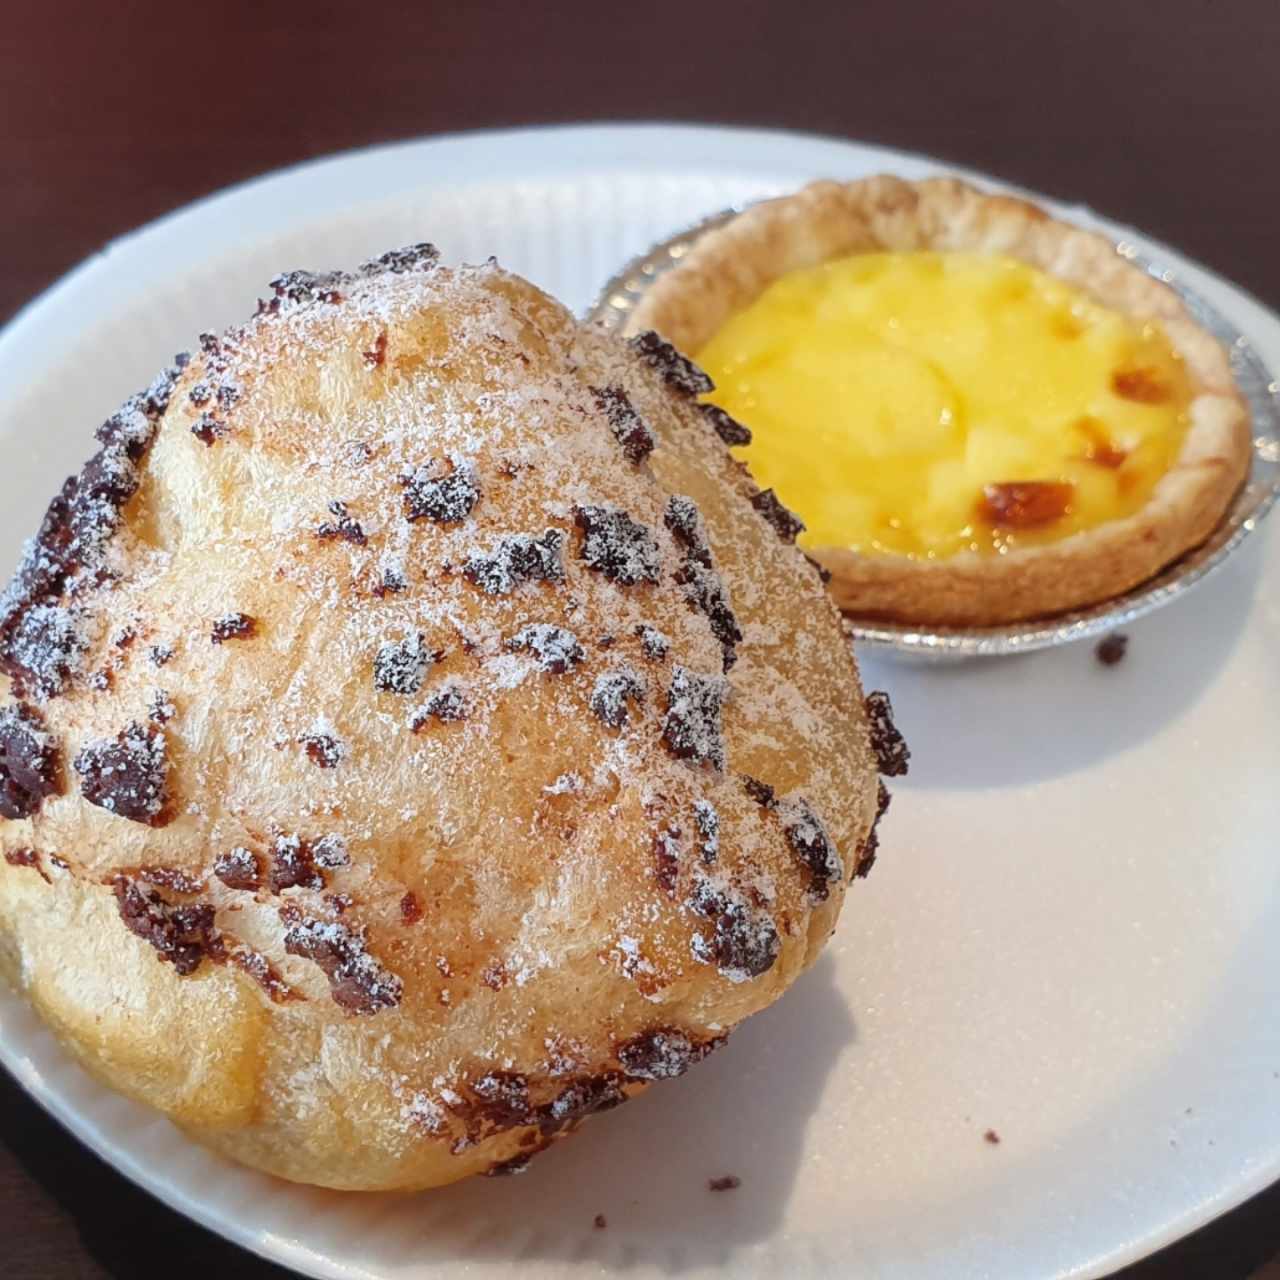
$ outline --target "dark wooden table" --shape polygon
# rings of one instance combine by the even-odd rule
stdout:
[[[660,118],[791,126],[919,149],[1076,201],[1146,229],[1279,305],[1280,4],[1273,0],[1107,0],[977,0],[893,5],[765,0],[668,3],[444,4],[407,0],[355,5],[119,0],[113,6],[10,0],[0,31],[0,319],[118,233],[230,182],[331,150],[440,131],[547,121]],[[24,1280],[284,1275],[180,1220],[88,1154],[0,1076],[0,1273]],[[1133,1280],[1241,1280],[1280,1251],[1280,1190],[1272,1190],[1202,1232],[1124,1274]]]

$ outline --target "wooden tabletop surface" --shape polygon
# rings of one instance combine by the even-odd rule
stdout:
[[[0,320],[113,237],[196,197],[263,171],[342,148],[442,131],[554,121],[674,119],[793,127],[917,149],[1092,207],[1184,250],[1274,305],[1280,304],[1276,209],[1280,208],[1280,5],[1274,0],[1036,0],[860,5],[844,0],[687,0],[683,3],[433,3],[385,0],[378,4],[184,3],[125,0],[109,7],[45,0],[6,8],[0,36]],[[89,1155],[0,1075],[0,1273],[35,1280],[285,1275],[184,1222]],[[1280,1190],[1275,1189],[1124,1275],[1134,1280],[1243,1280],[1280,1252]]]

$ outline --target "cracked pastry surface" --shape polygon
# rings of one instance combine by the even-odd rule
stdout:
[[[421,1188],[481,1172],[512,1172],[583,1119],[695,1064],[807,968],[833,929],[851,875],[870,869],[886,773],[906,764],[880,702],[866,704],[835,607],[696,399],[699,371],[655,336],[630,344],[579,326],[557,302],[492,265],[447,270],[417,245],[347,273],[283,275],[249,323],[211,336],[101,427],[98,453],[56,498],[0,604],[0,966],[89,1070],[225,1154],[289,1179],[351,1189]]]

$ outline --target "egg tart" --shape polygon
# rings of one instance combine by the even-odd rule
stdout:
[[[1104,237],[1059,221],[1031,203],[946,178],[912,182],[881,176],[845,183],[818,181],[792,195],[761,203],[707,233],[645,293],[628,320],[627,332],[655,331],[695,358],[715,385],[704,398],[772,503],[796,508],[799,544],[831,573],[831,589],[842,608],[857,617],[945,627],[994,625],[1057,613],[1119,596],[1209,537],[1246,476],[1250,460],[1249,415],[1221,345],[1197,323],[1175,292],[1137,266]]]

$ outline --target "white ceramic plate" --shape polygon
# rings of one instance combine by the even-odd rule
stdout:
[[[281,1184],[213,1158],[148,1111],[105,1092],[68,1061],[19,998],[0,993],[0,1057],[38,1100],[121,1171],[187,1214],[255,1251],[314,1276],[384,1278],[659,1276],[1055,1277],[1100,1275],[1192,1229],[1280,1175],[1280,520],[1206,584],[1160,614],[1134,623],[1128,660],[1104,670],[1085,646],[951,669],[865,667],[869,686],[889,686],[916,757],[884,828],[884,854],[872,877],[852,893],[837,938],[811,975],[684,1081],[659,1088],[540,1158],[526,1179],[477,1181],[417,1197],[346,1197]],[[648,126],[556,129],[438,139],[341,156],[267,178],[210,199],[112,245],[23,312],[0,338],[0,568],[6,574],[56,484],[89,453],[92,427],[199,331],[240,319],[279,268],[350,264],[389,246],[430,237],[453,259],[493,254],[580,308],[622,261],[705,213],[821,176],[850,177],[885,168],[914,177],[941,167],[923,158],[791,134]],[[1249,297],[1138,234],[1102,223],[1169,262],[1249,335],[1272,368],[1280,367],[1280,322]],[[709,1194],[705,1180],[726,1172],[743,1178],[736,1193]]]

